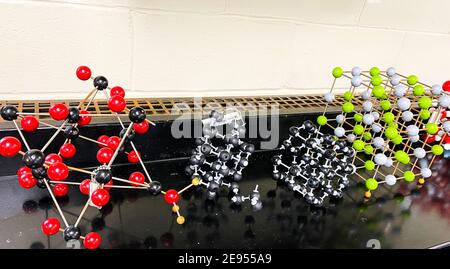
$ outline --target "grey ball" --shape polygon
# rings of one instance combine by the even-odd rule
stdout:
[[[426,168],[421,168],[421,174],[424,178],[428,178],[432,176],[432,172],[429,168],[425,167]]]
[[[440,96],[439,100],[439,104],[441,107],[448,108],[450,105],[450,98],[449,96],[445,94],[445,95]]]
[[[443,128],[446,132],[450,132],[450,121],[445,121],[442,125]]]
[[[379,149],[383,149],[385,144],[385,140],[381,137],[375,137],[373,140],[373,144],[375,148]]]
[[[400,80],[401,80],[399,76],[398,75],[394,75],[390,78],[390,82],[392,86],[396,86],[400,84]]]
[[[393,162],[392,158],[388,158],[385,164],[386,167],[392,167],[393,163]]]
[[[418,135],[410,137],[409,136],[409,140],[413,143],[415,143],[419,141],[420,140],[420,136]]]
[[[387,160],[387,156],[386,155],[382,153],[379,153],[375,155],[374,160],[377,165],[383,165],[385,164]]]
[[[353,76],[357,76],[361,75],[362,71],[363,70],[359,67],[357,66],[351,69],[353,70],[351,71]]]
[[[335,93],[329,92],[325,94],[324,97],[325,101],[329,103],[332,103],[335,99],[335,95],[333,94]]]
[[[361,86],[363,81],[361,77],[359,76],[355,76],[351,79],[351,83],[353,87],[357,87]]]
[[[387,175],[385,178],[385,183],[390,186],[392,186],[396,184],[397,178],[393,175]]]
[[[406,93],[407,92],[407,88],[403,85],[397,85],[396,87],[395,85],[394,92],[395,96],[399,97],[403,97]]]
[[[361,98],[364,100],[369,100],[371,97],[371,92],[368,90],[365,91],[361,93]]]
[[[417,148],[415,149],[414,150],[414,156],[417,158],[421,159],[425,157],[426,155],[426,151],[422,148]]]
[[[347,135],[347,138],[348,142],[353,143],[356,139],[356,135],[355,135],[351,133],[352,134]]]
[[[432,94],[436,95],[440,95],[441,94],[443,90],[442,91],[442,86],[440,85],[436,85],[438,84],[432,86],[432,91],[431,89]]]
[[[413,125],[410,125],[406,127],[406,130],[409,137],[418,135],[420,130],[419,129],[417,126]]]
[[[336,119],[337,123],[341,124],[344,123],[345,119],[345,116],[341,114],[340,114],[336,116]]]
[[[407,122],[411,122],[409,121],[413,120],[414,116],[412,112],[410,111],[405,111],[403,112],[402,113],[402,117],[403,121]]]
[[[376,123],[372,125],[372,130],[374,133],[378,133],[381,132],[382,128],[380,125],[381,124]]]
[[[334,133],[337,137],[341,137],[345,136],[345,129],[341,127],[337,127],[334,131]]]
[[[374,123],[375,119],[373,115],[371,114],[366,114],[364,115],[362,120],[364,124],[368,125],[372,125]]]
[[[373,107],[373,103],[370,101],[365,101],[362,105],[362,107],[365,112],[369,112],[371,111]]]
[[[395,75],[396,73],[396,71],[394,67],[389,67],[391,68],[388,68],[386,72],[389,77],[391,77]]]
[[[397,100],[397,105],[399,109],[403,111],[408,110],[411,106],[411,102],[409,98],[405,97],[402,97]]]

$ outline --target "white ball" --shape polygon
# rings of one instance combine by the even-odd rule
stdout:
[[[324,97],[325,101],[329,103],[332,103],[334,101],[335,97],[334,93],[330,92],[329,92],[325,94]]]
[[[415,143],[419,141],[420,140],[420,136],[418,135],[410,137],[409,136],[410,142]]]
[[[393,163],[393,162],[392,158],[388,158],[385,164],[385,166],[389,168],[390,167],[392,167]]]
[[[377,165],[383,165],[385,164],[387,160],[387,156],[386,155],[382,153],[379,153],[375,155],[374,160]]]
[[[375,120],[372,114],[364,114],[363,118],[362,120],[365,125],[369,125],[369,126],[373,124]]]
[[[356,139],[356,135],[355,135],[351,133],[352,134],[347,135],[347,138],[348,142],[353,143]]]
[[[396,184],[397,178],[393,175],[388,175],[385,177],[385,181],[387,185],[392,186]]]
[[[357,76],[361,75],[362,71],[363,70],[359,67],[357,66],[351,69],[353,70],[351,71],[353,76]]]
[[[394,67],[389,67],[391,68],[388,68],[386,72],[389,77],[391,77],[395,75],[396,73],[396,71]]]
[[[382,128],[378,123],[372,125],[372,130],[374,133],[378,133],[381,132]]]
[[[373,103],[369,101],[365,101],[362,105],[362,107],[365,112],[369,112],[371,111],[373,107]]]
[[[394,75],[390,78],[390,82],[392,86],[396,86],[400,84],[400,80],[401,80],[399,76],[398,75]]]
[[[439,100],[439,104],[441,107],[448,108],[450,105],[450,97],[447,95],[443,95],[441,96],[440,96]]]
[[[447,132],[450,132],[450,121],[445,121],[442,125],[444,130]]]
[[[380,118],[380,114],[379,113],[375,111],[376,112],[372,112],[372,114],[375,120],[378,120]]]
[[[365,91],[361,93],[361,98],[364,100],[369,100],[371,97],[371,92],[368,90]]]
[[[385,143],[384,139],[381,137],[375,137],[373,140],[373,144],[375,148],[380,149],[382,149],[384,147]]]
[[[432,176],[432,172],[429,168],[425,167],[426,168],[421,168],[421,174],[423,178],[428,178]]]
[[[414,150],[414,154],[416,158],[421,159],[425,157],[426,155],[426,151],[422,148],[417,148],[415,149]]]
[[[337,127],[334,131],[334,134],[338,137],[343,137],[345,134],[345,129],[341,127]]]
[[[361,77],[359,76],[354,76],[351,80],[351,82],[352,86],[357,87],[361,86],[361,85],[363,81]]]
[[[395,85],[394,92],[395,96],[399,97],[403,97],[406,93],[407,90],[405,86],[401,85],[397,85],[396,87]]]
[[[418,135],[420,130],[419,129],[417,126],[413,125],[410,125],[406,127],[406,130],[409,137]]]
[[[405,97],[402,97],[397,100],[397,105],[400,110],[404,111],[409,109],[411,105],[411,102],[409,98]]]
[[[406,111],[402,112],[402,117],[403,121],[408,122],[412,120],[413,120],[414,116],[412,112],[410,111]]]
[[[437,85],[433,85],[432,87],[432,91],[431,89],[432,94],[436,95],[440,95],[442,92],[442,86],[435,84]]]
[[[337,123],[341,124],[344,123],[345,119],[345,116],[341,114],[340,114],[336,116],[336,119]]]

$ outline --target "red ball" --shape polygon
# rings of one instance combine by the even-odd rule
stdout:
[[[108,204],[110,197],[109,192],[104,189],[98,189],[94,191],[91,196],[91,201],[97,206],[103,206],[107,204]]]
[[[97,153],[96,157],[99,163],[104,164],[105,164],[109,163],[112,158],[114,154],[114,152],[111,148],[107,147],[105,147],[100,149],[99,149]]]
[[[32,169],[28,167],[24,166],[22,166],[17,172],[17,176],[19,177],[24,174],[30,174],[32,173]]]
[[[76,152],[76,148],[73,144],[69,143],[68,143],[61,145],[59,152],[62,157],[67,158],[71,158],[75,156]]]
[[[111,111],[116,112],[118,113],[123,111],[124,110],[126,106],[126,102],[124,98],[120,96],[116,95],[117,96],[112,96],[108,101],[108,106]]]
[[[35,117],[31,116],[26,116],[21,119],[21,126],[25,132],[32,132],[36,131],[39,126],[39,122]]]
[[[140,172],[133,172],[129,177],[129,181],[131,181],[136,183],[140,183],[140,184],[135,184],[131,183],[132,186],[142,186],[141,183],[142,185],[145,181],[145,175]]]
[[[450,144],[450,135],[445,134],[443,138],[443,143],[441,144],[445,145],[446,144]]]
[[[61,157],[62,156],[60,156],[56,154],[53,153],[48,155],[45,158],[45,162],[48,166],[49,165],[56,163],[62,163],[63,161]]]
[[[108,183],[104,184],[104,189],[108,191],[112,188],[110,187],[113,186],[113,180],[110,180]]]
[[[442,87],[444,91],[449,92],[450,92],[450,80],[448,81],[446,81],[443,85]]]
[[[42,223],[41,228],[44,234],[49,235],[49,236],[54,235],[59,232],[59,230],[61,226],[59,220],[55,218],[48,218]]]
[[[80,192],[86,195],[89,195],[90,193],[90,184],[91,180],[90,179],[86,179],[84,180],[83,180],[79,186],[79,188]]]
[[[128,155],[128,161],[132,163],[136,163],[140,161],[139,160],[141,156],[142,155],[138,152],[133,150],[134,151],[131,151]]]
[[[18,182],[21,187],[27,189],[34,187],[37,183],[37,179],[30,173],[27,173],[20,175],[18,179]]]
[[[84,81],[89,79],[90,78],[92,73],[89,67],[85,66],[81,66],[77,68],[76,73],[76,74],[79,79]]]
[[[135,123],[133,124],[133,128],[137,134],[145,134],[149,129],[149,124],[145,119],[143,122],[139,123]]]
[[[175,189],[171,189],[165,192],[164,198],[167,203],[172,205],[174,203],[178,202],[179,198],[179,194],[178,191],[174,190]]]
[[[22,146],[20,141],[16,138],[14,137],[9,136],[2,138],[0,141],[0,155],[1,155],[5,157],[12,157],[18,154],[21,149]]]
[[[60,197],[65,196],[68,194],[68,189],[69,191],[68,185],[64,184],[55,184],[53,187],[53,192],[56,197]]]
[[[102,147],[107,147],[107,145],[109,137],[106,135],[100,135],[102,136],[98,137],[97,142],[99,142],[99,147],[104,148]],[[100,144],[101,143],[103,144]]]
[[[58,121],[65,120],[69,114],[69,111],[66,105],[59,103],[52,105],[49,110],[49,113],[50,115],[53,119]]]
[[[101,237],[98,233],[94,232],[91,232],[87,234],[86,235],[83,242],[83,243],[86,249],[91,249],[89,250],[97,249],[100,245],[102,241]]]
[[[118,147],[120,143],[121,139],[117,136],[113,136],[109,138],[107,142],[108,147],[112,149],[112,150],[116,150]]]
[[[116,87],[111,88],[110,93],[111,96],[121,96],[123,99],[125,96],[125,92],[123,88],[119,86],[114,86]]]
[[[92,116],[82,116],[85,115],[91,114],[89,112],[85,110],[81,110],[80,113],[80,120],[78,121],[78,125],[80,126],[84,126],[89,124],[91,122],[92,118]]]
[[[425,134],[424,133],[423,138],[426,143],[431,143],[435,142],[435,137],[436,139],[435,135],[431,135]]]
[[[69,170],[67,166],[63,163],[56,163],[52,164],[48,167],[47,174],[50,179],[56,181],[61,181],[65,180],[68,176]]]

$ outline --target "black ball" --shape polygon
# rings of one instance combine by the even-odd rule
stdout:
[[[278,170],[277,172],[273,172],[272,177],[274,180],[279,180],[281,178],[281,174]]]
[[[204,144],[205,142],[204,138],[199,137],[195,139],[195,144],[198,146],[200,146]]]
[[[132,128],[125,139],[125,142],[128,142],[133,141],[136,135],[135,131]],[[122,140],[124,136],[127,130],[128,129],[123,129],[121,130],[119,135]]]
[[[226,162],[230,160],[231,156],[229,152],[227,151],[221,151],[219,154],[219,159],[224,162]]]
[[[201,152],[204,154],[210,154],[210,153],[212,149],[211,145],[207,144],[203,144],[201,147]]]
[[[65,241],[76,240],[80,239],[81,233],[79,228],[72,225],[71,225],[66,228],[65,229],[63,233],[64,239]]]
[[[22,158],[22,161],[25,165],[26,166],[32,169],[33,169],[44,166],[43,165],[45,160],[45,157],[42,151],[35,149],[31,149],[26,152]]]
[[[41,179],[37,179],[37,183],[36,186],[41,189],[46,189],[47,187],[44,181],[47,180],[43,178]]]
[[[304,122],[303,125],[304,126],[306,131],[310,133],[314,133],[317,127],[316,127],[312,121],[308,120]]]
[[[95,181],[101,184],[105,184],[109,182],[112,178],[112,174],[110,170],[111,169],[104,168],[102,168],[98,170],[94,177]]]
[[[241,172],[237,172],[233,174],[233,180],[236,181],[241,181],[242,179],[242,174]]]
[[[185,174],[189,176],[193,175],[194,171],[190,166],[187,166],[185,169]]]
[[[146,118],[146,114],[144,109],[141,107],[133,107],[129,112],[129,118],[131,122],[135,123],[139,123],[143,122]]]
[[[14,106],[4,106],[3,108],[2,106],[0,113],[2,118],[7,121],[11,121],[17,119],[18,115],[18,109]]]
[[[97,88],[99,90],[103,90],[107,88],[108,86],[108,80],[103,76],[97,76],[96,78],[95,76],[93,83],[95,88]]]
[[[74,140],[79,137],[79,133],[80,133],[78,128],[74,126],[69,126],[65,128],[64,133],[65,138],[68,139]]]
[[[289,133],[294,136],[299,132],[299,131],[298,127],[293,126],[289,128]]]
[[[67,117],[68,122],[71,123],[77,123],[80,119],[81,118],[80,113],[78,108],[73,107],[69,109],[69,115]]]
[[[157,181],[153,181],[149,183],[148,191],[153,195],[158,195],[161,191],[161,187],[162,189],[161,183]]]
[[[212,192],[216,192],[218,191],[220,186],[215,181],[211,181],[208,185],[208,190]]]
[[[229,175],[230,169],[225,165],[226,166],[222,166],[219,171],[220,174],[225,177]]]
[[[34,169],[32,169],[32,175],[37,179],[43,179],[47,177],[47,170],[42,166]]]
[[[240,167],[247,167],[248,165],[248,160],[245,158],[241,158],[238,164]]]

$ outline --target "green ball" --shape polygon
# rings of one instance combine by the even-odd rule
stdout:
[[[384,100],[380,102],[380,107],[384,110],[386,111],[391,109],[391,105],[390,101],[386,100]]]
[[[361,125],[355,125],[353,131],[356,135],[362,135],[362,134],[364,131],[364,127]]]
[[[419,97],[418,103],[419,107],[423,109],[427,109],[431,107],[432,105],[432,99],[428,97],[424,96],[420,98]]]
[[[408,154],[405,152],[401,150],[399,150],[395,152],[395,157],[397,161],[403,164],[408,164],[410,162],[410,158]]]
[[[415,177],[415,174],[411,171],[407,171],[403,173],[403,174],[405,181],[410,182],[414,181]]]
[[[394,144],[396,145],[400,145],[403,141],[403,139],[401,135],[399,135],[395,136],[395,137],[391,139]]]
[[[374,151],[374,150],[373,146],[369,145],[366,145],[364,148],[364,150],[365,154],[369,155],[373,153]]]
[[[442,155],[444,151],[444,148],[440,145],[433,145],[432,148],[432,153],[435,155]]]
[[[398,129],[398,123],[394,122],[392,122],[388,123],[389,128],[390,127],[394,127],[394,128]]]
[[[372,76],[376,76],[380,74],[380,69],[377,67],[372,67],[370,70],[371,77]]]
[[[319,116],[317,119],[317,123],[322,126],[327,124],[327,117],[326,117],[322,115],[323,116]]]
[[[438,127],[436,123],[427,123],[426,125],[426,129],[427,133],[433,135],[437,133],[438,131]]]
[[[354,115],[354,120],[357,122],[362,122],[363,117],[364,116],[358,113]]]
[[[392,112],[388,112],[383,115],[383,119],[386,123],[390,123],[394,122],[395,118],[395,116]]]
[[[413,94],[416,96],[420,96],[424,95],[425,91],[425,90],[423,86],[419,84],[419,85],[414,86],[413,90]]]
[[[340,67],[335,67],[332,72],[332,75],[336,78],[340,78],[343,74],[343,69]]]
[[[364,149],[365,144],[366,143],[361,140],[355,140],[353,143],[353,148],[358,151],[360,151]]]
[[[382,84],[383,80],[381,76],[377,75],[376,75],[372,77],[371,80],[371,84],[374,86],[380,86]]]
[[[363,135],[363,139],[366,141],[368,141],[372,139],[372,134],[369,132],[365,132]]]
[[[354,109],[354,105],[351,103],[350,102],[346,102],[342,107],[343,112],[348,113],[352,112]]]
[[[345,100],[347,101],[351,101],[353,98],[353,93],[350,91],[348,91],[343,94],[345,95],[343,95]]]
[[[373,178],[370,178],[366,180],[365,184],[367,189],[372,191],[377,189],[378,187],[378,182],[377,180]]]
[[[392,127],[387,127],[385,131],[385,135],[388,139],[392,139],[398,136],[398,132],[396,128]]]
[[[382,99],[385,94],[385,88],[381,86],[375,86],[372,90],[372,95],[377,98]]]
[[[415,75],[410,75],[407,79],[407,83],[410,85],[414,85],[418,83],[419,78]]]
[[[423,120],[428,120],[431,116],[431,112],[425,109],[422,109],[419,113],[419,117]]]
[[[373,161],[369,160],[367,161],[366,161],[364,165],[367,170],[369,171],[373,171],[375,168],[375,163]]]

